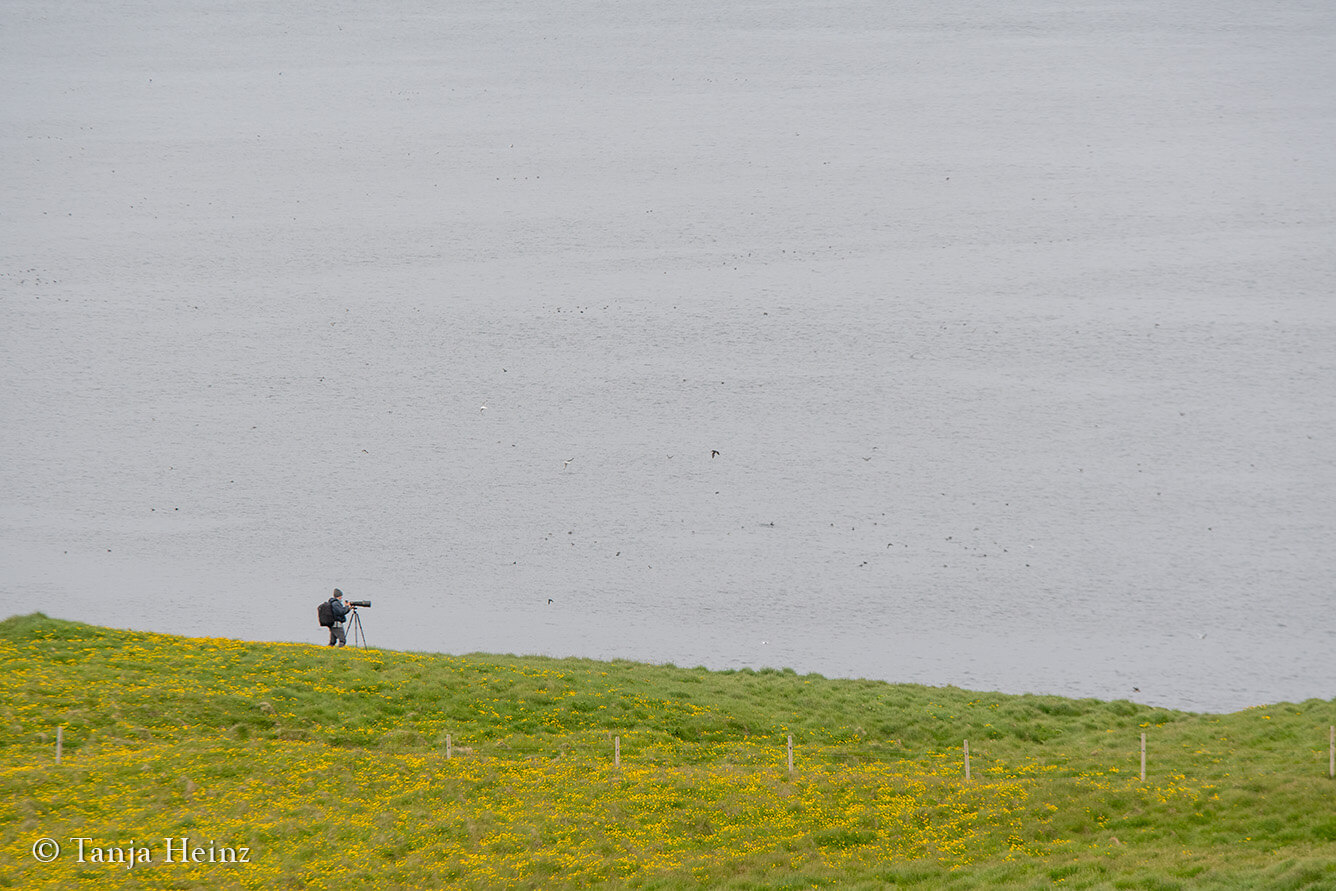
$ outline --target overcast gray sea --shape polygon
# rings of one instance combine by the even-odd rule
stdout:
[[[8,2],[0,23],[0,616],[33,612],[132,629],[320,643],[314,608],[335,586],[374,605],[361,613],[368,643],[398,649],[535,653],[807,672],[982,689],[1120,698],[1209,712],[1336,693],[1336,6],[1302,2],[870,2],[369,3]]]

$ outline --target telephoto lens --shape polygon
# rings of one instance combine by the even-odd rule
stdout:
[[[354,600],[353,601],[349,601],[349,605],[353,607],[369,607],[372,605],[370,600]]]

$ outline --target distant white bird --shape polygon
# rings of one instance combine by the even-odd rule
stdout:
[[[484,412],[487,410],[487,406],[484,404],[479,407],[480,412]]]
[[[576,458],[572,457],[573,458],[567,459],[563,462],[563,470],[567,468]]]

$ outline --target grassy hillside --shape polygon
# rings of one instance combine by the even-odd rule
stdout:
[[[1227,715],[1197,715],[1118,702],[993,694],[768,671],[717,672],[630,663],[482,655],[456,656],[171,637],[51,620],[37,613],[0,624],[0,887],[271,888],[881,887],[1336,888],[1336,784],[1328,778],[1328,727],[1336,723],[1336,700],[1274,705]],[[1140,735],[1148,740],[1148,776],[1140,782]],[[964,778],[965,739],[970,740],[971,780]],[[57,727],[61,727],[62,762],[55,764]],[[794,771],[786,766],[789,736],[794,744]]]

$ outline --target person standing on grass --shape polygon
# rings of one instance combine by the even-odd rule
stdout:
[[[334,621],[330,628],[329,646],[346,646],[346,635],[342,623],[349,613],[351,609],[342,602],[343,594],[340,589],[335,588],[329,602]]]

